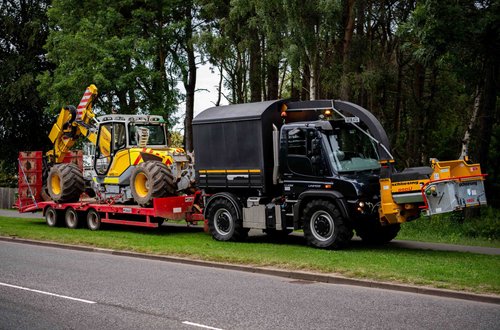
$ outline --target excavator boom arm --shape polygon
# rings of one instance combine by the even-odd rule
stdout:
[[[73,106],[66,106],[61,109],[60,113],[49,134],[49,138],[52,142],[54,147],[47,154],[50,162],[57,163],[61,163],[67,154],[80,136],[84,136],[95,145],[97,139],[93,123],[95,116],[92,108],[92,104],[97,94],[97,87],[93,84],[88,86],[77,108]]]

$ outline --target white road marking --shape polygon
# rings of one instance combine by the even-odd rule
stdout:
[[[181,322],[184,324],[198,327],[206,329],[217,330],[221,330],[223,329],[208,326],[200,324],[187,321],[183,321],[185,322]]]
[[[77,301],[90,304],[96,304],[96,302],[83,299],[76,298],[57,294],[52,293],[39,290],[32,289],[14,285],[9,284],[0,282],[0,285],[3,286],[19,289],[32,292],[48,295],[66,299]]]

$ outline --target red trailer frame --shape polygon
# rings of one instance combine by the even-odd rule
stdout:
[[[45,217],[49,208],[54,209],[59,215],[64,216],[68,209],[75,210],[80,221],[84,222],[84,215],[91,210],[95,211],[99,214],[101,223],[157,228],[165,220],[180,220],[184,219],[187,223],[195,223],[205,220],[201,208],[198,204],[201,199],[201,193],[197,191],[194,195],[167,197],[153,199],[153,207],[143,207],[136,205],[128,205],[99,203],[94,200],[82,200],[78,202],[68,203],[58,203],[50,201],[39,202],[28,207],[18,210],[21,212],[29,212],[42,211]]]

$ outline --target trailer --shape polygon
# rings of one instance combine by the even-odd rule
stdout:
[[[102,224],[112,224],[142,227],[157,228],[166,220],[185,220],[187,224],[196,224],[204,219],[202,212],[203,196],[199,190],[190,195],[154,198],[152,206],[144,207],[137,205],[119,204],[113,199],[108,199],[104,202],[100,202],[96,199],[83,195],[78,202],[59,203],[54,201],[44,201],[44,195],[42,182],[43,170],[42,172],[43,154],[39,151],[33,152],[23,152],[19,153],[18,197],[16,206],[21,213],[42,211],[48,226],[56,226],[65,225],[69,228],[77,228],[85,224],[92,230],[98,230]],[[81,169],[83,165],[81,151],[70,152],[64,162],[74,164]]]
[[[49,201],[39,202],[26,208],[20,209],[20,212],[33,212],[42,211],[46,221],[47,225],[52,227],[64,225],[69,228],[74,229],[86,224],[89,229],[94,230],[99,230],[102,224],[112,224],[154,228],[160,227],[165,220],[184,220],[189,224],[195,224],[204,220],[199,203],[201,194],[199,193],[192,195],[159,198],[153,199],[153,207],[143,207],[136,205],[107,204],[99,203],[93,199],[83,199],[78,202],[68,203],[57,203],[53,201]]]

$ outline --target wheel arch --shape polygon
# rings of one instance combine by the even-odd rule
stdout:
[[[297,201],[293,207],[294,223],[294,228],[301,228],[303,224],[301,219],[303,211],[308,203],[309,202],[316,199],[320,199],[327,200],[333,202],[337,206],[341,213],[342,217],[349,221],[350,219],[346,204],[344,200],[344,196],[340,192],[336,191],[309,190],[300,194]]]
[[[210,208],[211,203],[217,199],[222,198],[227,200],[234,206],[237,213],[238,218],[242,220],[242,215],[243,213],[241,204],[237,196],[231,193],[227,192],[220,192],[211,196],[208,200],[205,206],[203,213],[204,218],[207,219],[208,215],[207,212]]]

